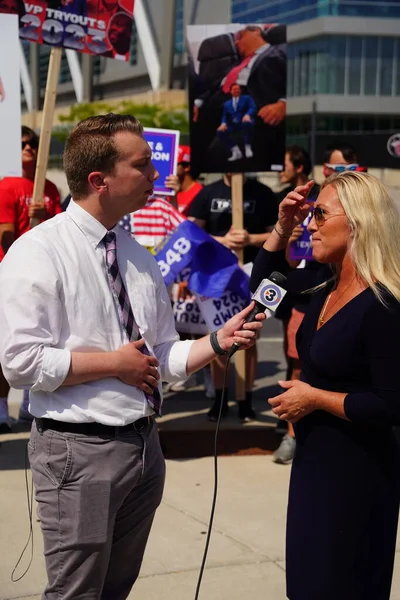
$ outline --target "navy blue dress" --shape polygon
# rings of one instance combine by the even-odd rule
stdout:
[[[317,388],[346,394],[344,407],[348,422],[323,411],[315,411],[295,424],[297,446],[291,474],[287,520],[286,555],[287,595],[290,600],[389,600],[395,550],[399,504],[400,461],[393,426],[400,423],[400,368],[399,351],[400,329],[400,304],[386,292],[386,308],[368,288],[353,299],[317,330],[317,321],[326,297],[331,290],[329,286],[313,294],[297,336],[297,346],[302,366],[302,380]],[[283,251],[271,253],[261,249],[254,265],[251,281],[252,289],[273,271],[289,272]],[[296,270],[288,274],[288,292],[296,295]],[[332,274],[327,266],[321,265],[320,282],[327,280]]]

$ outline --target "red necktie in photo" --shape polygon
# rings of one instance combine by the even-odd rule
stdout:
[[[254,56],[254,53],[244,59],[240,64],[235,67],[233,67],[226,77],[223,86],[222,85],[223,92],[229,94],[232,85],[236,83],[240,72],[243,69],[248,65]]]

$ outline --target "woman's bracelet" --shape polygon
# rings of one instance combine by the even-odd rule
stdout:
[[[275,231],[280,238],[284,239],[288,239],[290,238],[290,234],[289,236],[285,235],[284,234],[284,233],[279,232],[275,224],[274,229]]]

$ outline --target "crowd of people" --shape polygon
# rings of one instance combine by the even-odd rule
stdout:
[[[48,582],[44,597],[85,598],[89,588],[94,597],[126,598],[137,578],[154,515],[162,497],[165,469],[154,417],[161,414],[163,382],[175,384],[211,367],[212,389],[205,394],[214,401],[206,416],[211,422],[229,415],[229,389],[222,389],[225,357],[235,342],[246,354],[246,396],[237,403],[237,418],[243,423],[257,418],[251,401],[257,363],[256,340],[265,314],[246,324],[252,304],[207,336],[176,334],[171,297],[151,253],[187,218],[232,252],[243,250],[245,263],[253,263],[250,285],[252,291],[275,270],[287,276],[287,294],[275,315],[282,323],[287,379],[278,382],[283,391],[268,401],[284,435],[273,459],[279,464],[293,463],[290,483],[286,553],[287,592],[289,600],[389,600],[395,548],[400,493],[398,449],[394,433],[400,414],[396,348],[400,326],[400,216],[385,187],[360,164],[355,149],[343,143],[326,150],[323,167],[324,181],[318,186],[310,177],[313,168],[307,151],[298,145],[287,146],[278,194],[249,175],[243,179],[243,229],[232,225],[232,173],[204,186],[193,177],[189,146],[180,147],[176,176],[171,174],[165,183],[176,193],[170,199],[153,195],[158,176],[140,124],[134,117],[109,114],[85,119],[72,130],[65,147],[64,168],[71,195],[61,204],[57,188],[47,179],[41,203],[32,200],[39,139],[34,130],[21,127],[22,177],[0,181],[0,309],[1,313],[0,434],[13,430],[8,410],[9,385],[24,390],[18,421],[33,422],[28,448],[43,534]],[[307,230],[313,254],[300,260],[292,250]]]
[[[310,158],[306,150],[299,146],[288,146],[285,157],[285,168],[280,174],[282,190],[275,193],[252,176],[244,176],[243,195],[244,228],[238,229],[232,226],[232,212],[231,173],[225,173],[222,178],[205,186],[194,177],[191,171],[191,154],[189,146],[181,145],[179,149],[176,175],[170,174],[165,183],[175,194],[169,197],[151,194],[144,206],[123,216],[118,224],[153,254],[160,243],[186,219],[191,220],[219,242],[232,251],[243,250],[245,264],[253,263],[259,249],[269,237],[278,216],[278,205],[289,192],[308,181],[312,168]],[[34,131],[23,125],[21,133],[23,176],[19,178],[4,178],[0,183],[0,261],[14,241],[30,229],[33,223],[46,220],[67,209],[71,199],[70,193],[61,204],[57,188],[47,179],[42,203],[32,204],[33,186],[39,138]],[[292,307],[287,300],[278,310],[275,316],[283,322],[284,350],[287,363],[287,378],[296,379],[300,377],[301,367],[295,343],[296,333],[304,315],[307,300],[303,299]],[[202,370],[206,394],[213,402],[206,416],[211,422],[217,419],[222,401],[222,419],[229,414],[230,388],[223,389],[224,360],[218,356],[214,361]],[[257,365],[257,345],[246,351],[245,372],[245,400],[238,402],[237,415],[242,424],[257,418],[251,401]],[[348,169],[364,170],[359,166],[355,150],[346,144],[326,150],[323,172],[325,176]],[[279,421],[276,431],[284,433],[281,444],[274,454],[276,463],[289,464],[292,460],[296,445],[292,426]],[[13,423],[8,411],[8,395],[10,387],[0,370],[0,433],[10,433]],[[198,373],[182,381],[165,385],[164,391],[185,391],[199,383]],[[29,392],[25,389],[18,419],[19,423],[30,423],[33,417],[29,412]],[[292,268],[305,269],[305,273],[315,268],[314,261],[292,261],[288,253],[287,258]],[[299,224],[292,233],[288,248],[304,231]],[[179,288],[179,294],[186,296],[191,294],[184,283]],[[316,183],[310,195],[317,198],[319,187]],[[181,335],[181,339],[195,339],[196,335]]]

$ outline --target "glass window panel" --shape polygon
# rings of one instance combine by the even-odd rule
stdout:
[[[287,70],[287,96],[289,97],[293,97],[294,93],[294,61],[292,56],[290,59],[288,55]]]
[[[343,132],[344,130],[344,118],[342,117],[336,117],[336,116],[331,118],[331,129],[336,132]]]
[[[380,40],[380,83],[379,93],[382,95],[392,95],[392,81],[393,67],[394,45],[394,38],[382,38]]]
[[[361,67],[362,45],[363,37],[349,37],[349,54],[348,91],[349,95],[360,95],[361,91]]]
[[[344,94],[345,76],[345,66],[346,44],[346,40],[345,36],[332,36],[330,39],[330,71],[329,92],[335,94]]]
[[[329,117],[324,117],[317,116],[317,131],[320,132],[325,132],[330,130],[330,122]]]
[[[183,26],[184,28],[183,19],[183,0],[177,0],[176,5],[176,15],[175,38],[175,53],[182,53],[184,50],[184,43]]]
[[[137,46],[138,38],[136,26],[135,21],[133,21],[130,50],[130,65],[134,66],[135,65],[137,64],[137,53],[138,49]]]
[[[309,52],[308,45],[309,44],[305,43],[301,52],[300,57],[300,95],[305,96],[303,95],[308,95],[309,91],[308,92],[309,84]]]
[[[394,45],[395,47],[394,53],[395,59],[395,94],[396,96],[400,96],[400,42],[398,38],[397,38]]]
[[[360,118],[358,117],[349,117],[345,119],[345,131],[350,132],[358,132],[360,129]]]
[[[362,117],[361,125],[362,131],[367,132],[373,132],[375,129],[375,119],[372,115],[368,117]]]
[[[317,80],[316,89],[317,93],[325,94],[328,93],[328,80],[329,62],[329,57],[328,38],[321,38],[318,40],[317,55]]]
[[[238,22],[259,22],[271,20],[277,22],[294,23],[314,18],[318,16],[347,16],[393,18],[400,18],[400,0],[378,0],[372,1],[358,0],[267,0],[232,0],[232,20]]]
[[[367,95],[377,95],[377,67],[378,45],[378,38],[374,36],[372,37],[366,36],[364,46],[364,93]]]
[[[381,131],[391,131],[392,127],[391,126],[391,118],[389,117],[377,117],[376,120],[376,130]]]

